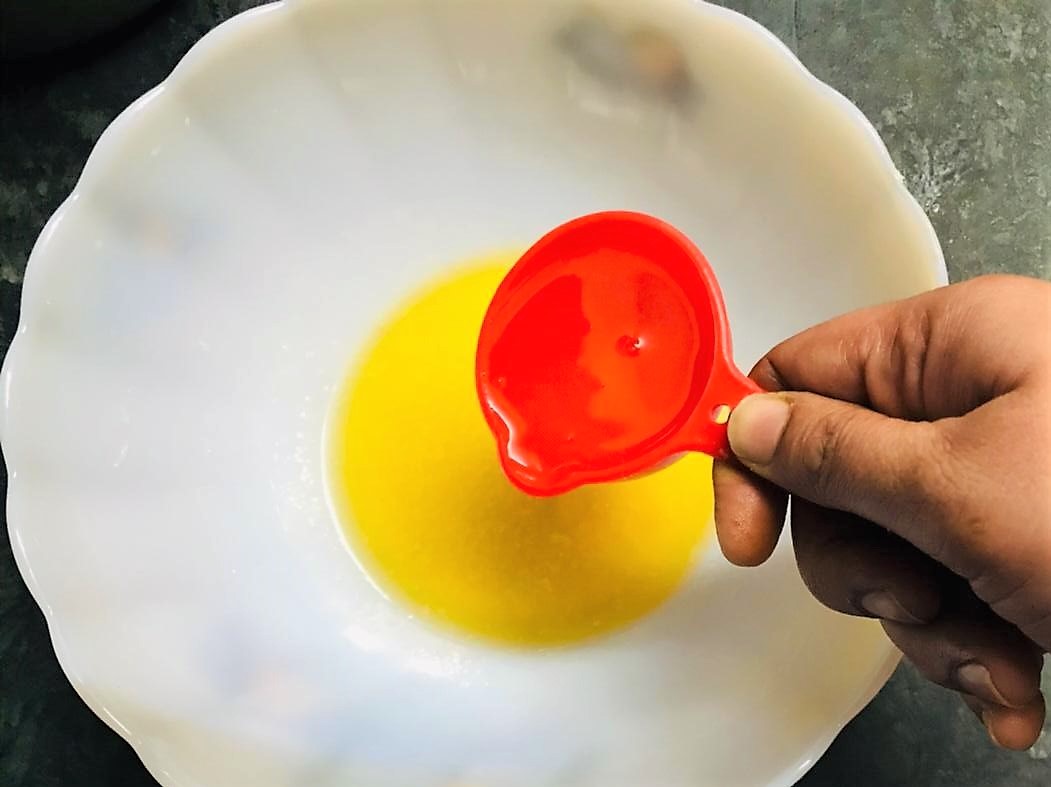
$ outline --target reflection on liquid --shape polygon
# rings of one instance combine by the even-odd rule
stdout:
[[[663,268],[633,255],[602,250],[602,259],[584,255],[541,270],[490,320],[496,339],[490,348],[479,347],[480,379],[487,404],[503,423],[494,430],[510,463],[508,470],[529,489],[548,479],[571,477],[582,468],[615,465],[624,453],[664,433],[685,408],[690,396],[699,339],[697,321],[682,289]]]

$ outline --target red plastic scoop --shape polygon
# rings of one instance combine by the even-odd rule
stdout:
[[[554,229],[525,253],[498,287],[482,324],[476,359],[476,382],[485,417],[497,440],[503,467],[514,484],[532,495],[551,496],[584,484],[626,478],[654,467],[686,451],[700,451],[721,459],[730,456],[725,424],[730,411],[744,396],[761,390],[734,366],[724,305],[715,276],[703,254],[678,230],[654,217],[630,212],[605,212],[582,217]]]

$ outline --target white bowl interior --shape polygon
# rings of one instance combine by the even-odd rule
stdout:
[[[614,32],[653,24],[681,43],[695,87],[695,101],[680,105],[596,78],[554,42],[581,7],[555,0],[346,2],[321,0],[263,7],[210,33],[168,80],[108,129],[72,198],[46,229],[29,265],[21,332],[6,362],[3,437],[10,473],[9,518],[20,565],[49,618],[62,665],[93,708],[130,739],[161,783],[176,785],[628,785],[789,784],[888,675],[895,658],[876,625],[827,613],[807,596],[786,549],[755,572],[729,568],[711,545],[683,590],[653,615],[622,633],[576,648],[514,653],[457,639],[417,621],[377,592],[344,548],[324,489],[323,430],[333,391],[375,325],[399,300],[446,266],[488,250],[523,247],[551,226],[580,213],[613,208],[650,212],[675,223],[702,246],[724,287],[739,365],[746,368],[779,339],[835,313],[924,290],[944,279],[937,243],[872,132],[842,98],[817,84],[779,44],[734,13],[684,0],[593,2]]]

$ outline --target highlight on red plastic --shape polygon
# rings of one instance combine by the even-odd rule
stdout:
[[[604,212],[578,218],[551,231],[526,252],[498,287],[482,324],[476,358],[476,385],[485,418],[497,441],[502,466],[514,485],[535,496],[553,496],[584,484],[624,479],[656,467],[687,451],[700,451],[720,459],[730,456],[725,423],[731,410],[747,395],[761,390],[732,363],[730,332],[718,283],[704,255],[684,234],[657,218],[633,212]]]

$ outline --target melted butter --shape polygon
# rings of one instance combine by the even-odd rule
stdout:
[[[709,458],[693,454],[658,472],[630,481],[585,487],[554,498],[533,498],[514,488],[501,471],[494,442],[481,413],[474,382],[474,357],[479,328],[490,298],[514,259],[510,255],[467,266],[416,295],[382,326],[344,387],[331,421],[331,482],[333,496],[350,545],[362,564],[384,591],[435,621],[473,635],[515,645],[550,645],[575,641],[620,628],[650,612],[675,591],[690,568],[697,548],[711,524],[712,504]]]

